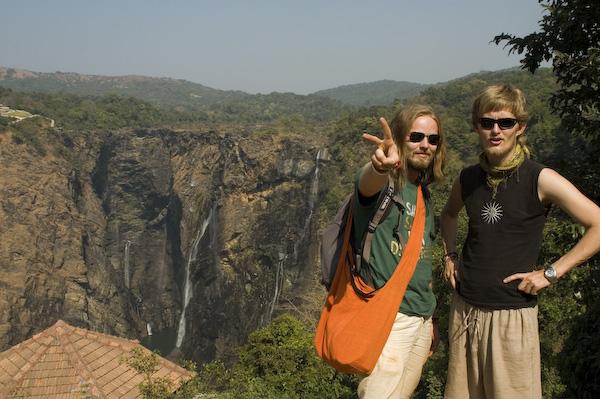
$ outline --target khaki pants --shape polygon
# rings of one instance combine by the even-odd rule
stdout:
[[[487,310],[469,305],[455,293],[449,315],[449,355],[448,376],[445,394],[445,399],[541,399],[541,378],[537,307],[505,310]]]
[[[432,322],[430,318],[411,316],[397,313],[392,330],[374,369],[370,375],[362,379],[358,387],[358,396],[362,399],[368,399],[409,398],[418,385],[421,376],[422,368],[427,359],[432,340]]]

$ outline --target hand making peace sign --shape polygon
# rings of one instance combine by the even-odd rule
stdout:
[[[387,172],[397,167],[400,163],[400,158],[397,147],[393,139],[391,130],[385,118],[381,117],[379,121],[383,131],[383,139],[377,138],[379,137],[364,132],[362,136],[364,140],[376,145],[377,147],[371,158],[372,165],[378,172],[383,173]]]

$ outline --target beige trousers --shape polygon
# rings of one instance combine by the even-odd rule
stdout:
[[[449,356],[448,375],[445,395],[446,399],[537,399],[542,397],[541,388],[540,349],[538,332],[537,307],[505,310],[489,310],[475,307],[468,304],[455,293],[450,311],[449,320]]]
[[[427,359],[432,340],[432,322],[430,318],[408,316],[401,313],[397,313],[392,329],[381,354],[371,374],[362,379],[358,387],[358,396],[362,399],[368,399],[409,398],[418,385],[421,376],[422,368]]]

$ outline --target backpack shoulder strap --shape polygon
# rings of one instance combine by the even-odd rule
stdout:
[[[357,273],[360,271],[362,265],[368,265],[370,258],[372,240],[376,229],[379,224],[385,217],[389,211],[390,205],[394,202],[395,186],[393,178],[390,178],[388,184],[379,197],[376,211],[369,222],[367,230],[363,236],[360,249],[357,251],[356,256],[355,268],[354,272]],[[368,284],[372,284],[372,281],[367,281]],[[369,274],[369,280],[373,279]]]
[[[426,216],[425,203],[420,185],[417,194],[417,201],[415,215],[411,228],[411,232],[408,242],[402,255],[392,275],[385,285],[378,288],[374,288],[363,280],[360,275],[353,275],[351,282],[354,291],[359,296],[366,299],[371,298],[378,292],[385,288],[390,286],[398,288],[400,281],[404,281],[403,285],[408,283],[414,272],[422,247],[422,238],[424,233],[424,229]],[[402,265],[407,266],[411,267],[402,267]],[[406,287],[404,286],[403,292]]]

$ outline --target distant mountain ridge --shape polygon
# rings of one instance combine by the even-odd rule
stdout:
[[[343,107],[390,106],[397,100],[404,100],[416,97],[430,88],[446,85],[453,81],[431,84],[424,84],[406,81],[384,80],[344,85],[319,91],[306,95],[276,92],[268,94],[251,94],[238,90],[220,90],[185,80],[179,79],[150,77],[138,75],[112,76],[88,75],[70,72],[43,73],[0,66],[0,86],[21,92],[65,93],[83,96],[95,96],[116,95],[136,98],[160,107],[174,108],[181,111],[204,111],[210,113],[218,112],[270,114],[295,113],[310,115],[323,114],[325,107],[330,110],[325,114],[337,114]],[[500,73],[518,71],[518,67],[497,71],[484,71],[467,75],[457,80],[478,76],[482,73]],[[323,119],[322,115],[317,119]]]
[[[415,96],[425,89],[431,86],[429,85],[404,81],[382,80],[371,82],[345,85],[329,89],[317,91],[313,94],[338,100],[346,104],[358,106],[388,105],[392,104],[396,99],[401,100]]]
[[[149,77],[138,75],[114,76],[88,75],[70,72],[43,73],[0,66],[0,85],[17,91],[32,92],[60,92],[79,95],[92,95],[96,96],[112,94],[135,97],[157,105],[180,106],[200,106],[209,105],[232,99],[241,99],[251,95],[241,91],[228,91],[211,88],[200,84],[178,79]]]
[[[150,77],[138,75],[112,76],[90,75],[68,72],[45,73],[0,66],[0,86],[23,92],[43,92],[54,93],[58,92],[79,95],[88,95],[99,96],[113,94],[138,98],[159,106],[182,107],[192,109],[252,98],[270,96],[265,94],[253,95],[237,90],[220,90],[189,81],[180,79]],[[329,98],[347,105],[357,106],[390,105],[397,99],[401,100],[415,96],[431,85],[403,81],[379,80],[379,81],[351,84],[318,91],[308,95]],[[270,93],[275,94],[293,94],[291,93]]]

